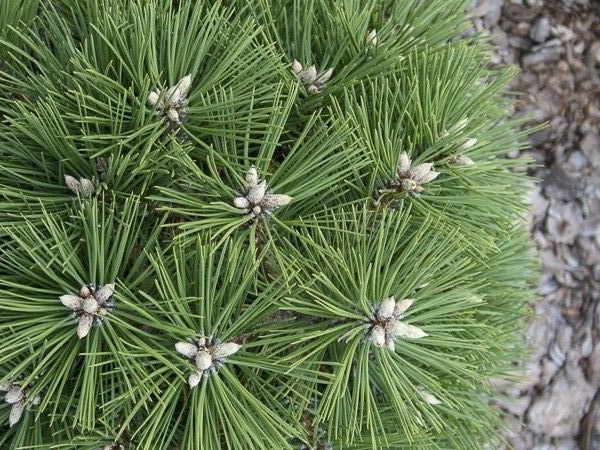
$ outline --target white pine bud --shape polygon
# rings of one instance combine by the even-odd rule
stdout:
[[[79,292],[79,296],[83,298],[86,298],[90,296],[91,294],[91,292],[88,286],[87,285],[83,285],[80,290]]]
[[[67,186],[71,191],[77,194],[81,191],[81,184],[76,178],[69,175],[65,175],[64,179]]]
[[[395,342],[393,337],[389,336],[387,338],[386,336],[385,344],[386,348],[393,352],[395,351]]]
[[[160,97],[158,93],[153,91],[148,95],[147,102],[152,106],[156,106],[158,102]]]
[[[8,403],[15,403],[20,401],[24,398],[24,394],[20,387],[16,386],[14,386],[6,393],[5,397],[5,401]]]
[[[315,94],[319,92],[319,88],[313,84],[312,84],[307,88],[307,92],[311,94]]]
[[[378,42],[377,33],[376,29],[372,29],[368,34],[366,40],[367,44],[369,44],[373,46],[376,46]]]
[[[460,147],[462,150],[466,150],[471,148],[479,141],[475,138],[470,138],[466,140]]]
[[[468,122],[468,117],[466,118],[464,118],[458,122],[452,127],[453,131],[462,131],[466,126]]]
[[[382,347],[385,343],[385,332],[384,328],[379,325],[376,325],[372,328],[370,336],[373,343],[376,347]]]
[[[291,68],[292,72],[296,75],[298,75],[302,72],[303,68],[301,64],[300,64],[295,58],[292,63]]]
[[[179,342],[175,344],[176,351],[189,358],[194,358],[198,352],[198,349],[196,345],[186,342]]]
[[[423,179],[431,170],[434,164],[430,163],[423,163],[411,168],[410,170],[411,176],[412,179],[418,183],[420,183]]]
[[[456,165],[463,166],[471,166],[475,165],[475,162],[469,157],[465,155],[459,154],[452,158],[452,163],[453,161]]]
[[[94,296],[98,302],[103,303],[104,303],[114,294],[115,284],[116,283],[110,283],[105,285],[94,295]]]
[[[276,200],[277,206],[283,206],[288,204],[294,199],[291,196],[283,194],[276,194],[274,196]]]
[[[177,110],[173,108],[172,108],[168,110],[167,115],[168,117],[172,122],[179,123],[179,114]]]
[[[260,203],[264,197],[266,192],[267,186],[264,180],[257,185],[251,188],[247,196],[248,201],[254,204]]]
[[[437,178],[440,174],[440,172],[437,172],[432,170],[429,172],[421,178],[420,183],[421,184],[429,183],[430,182]]]
[[[212,357],[207,351],[201,350],[196,355],[195,360],[196,366],[199,370],[203,371],[209,369],[212,365]]]
[[[393,316],[395,305],[395,301],[394,297],[389,297],[384,300],[379,306],[377,310],[377,315],[380,319],[384,320],[392,318]]]
[[[82,308],[86,313],[91,314],[95,314],[98,310],[99,309],[99,305],[97,301],[94,297],[90,297],[86,299],[85,299],[82,304]]]
[[[201,373],[197,372],[193,372],[189,375],[188,380],[189,387],[192,388],[196,387],[199,383],[201,379]]]
[[[242,346],[238,344],[233,342],[221,344],[215,347],[212,352],[214,359],[221,359],[226,358],[236,353]]]
[[[265,196],[262,203],[264,207],[268,209],[286,205],[292,201],[292,197],[282,194],[271,194]]]
[[[233,201],[234,206],[241,209],[246,209],[251,205],[246,197],[235,197]]]
[[[251,188],[257,185],[259,180],[258,178],[257,169],[253,166],[251,167],[250,167],[245,177],[245,179],[247,186]]]
[[[181,79],[178,84],[178,87],[184,97],[187,94],[191,86],[192,79],[191,74],[188,74]]]
[[[13,404],[9,415],[9,427],[11,427],[18,423],[23,413],[24,409],[24,403],[20,401],[18,402]]]
[[[94,317],[92,315],[85,313],[79,317],[78,325],[77,330],[77,334],[80,339],[86,337],[89,333],[93,324]]]
[[[333,68],[329,68],[327,71],[320,75],[316,81],[320,84],[322,84],[326,83],[330,79],[332,75],[334,70]]]
[[[424,337],[429,335],[425,331],[418,327],[411,325],[398,321],[394,321],[394,326],[391,332],[396,337],[401,337],[405,338],[416,339]]]
[[[407,153],[408,152],[402,152],[399,157],[398,168],[398,172],[401,176],[408,173],[410,169],[411,161]]]
[[[74,310],[81,308],[82,300],[79,296],[76,295],[66,294],[68,295],[64,295],[59,298],[62,304],[67,307]]]
[[[93,183],[88,179],[84,178],[81,178],[80,181],[81,188],[81,192],[84,197],[88,198],[92,196],[95,190]]]
[[[398,301],[395,305],[393,314],[396,318],[397,317],[401,316],[405,311],[409,309],[412,304],[414,303],[414,299],[405,299]]]
[[[422,399],[429,404],[433,405],[437,405],[443,403],[438,399],[432,394],[428,392],[421,386],[420,385],[417,389],[417,390]]]
[[[409,191],[416,191],[418,190],[418,186],[417,182],[409,178],[407,178],[401,180],[401,185],[404,190]]]
[[[315,66],[311,65],[301,73],[300,78],[307,84],[312,83],[316,80],[317,76],[317,71]]]

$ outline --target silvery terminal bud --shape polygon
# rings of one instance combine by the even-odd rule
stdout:
[[[421,328],[407,324],[401,321],[403,314],[413,303],[414,299],[404,299],[397,302],[392,295],[382,301],[376,306],[372,315],[367,318],[364,323],[367,331],[367,335],[375,347],[385,347],[391,351],[395,351],[395,341],[398,337],[416,339],[428,336]]]
[[[174,345],[177,352],[186,357],[189,362],[193,364],[195,368],[192,373],[188,376],[188,383],[191,389],[195,387],[200,383],[202,377],[206,377],[218,370],[228,357],[237,352],[242,346],[233,342],[222,343],[212,338],[202,337],[192,342],[178,342]]]
[[[471,148],[479,141],[475,138],[470,138],[466,140],[460,147],[462,150],[466,150]]]
[[[367,36],[366,41],[367,44],[372,46],[376,46],[378,42],[377,32],[376,29],[374,29],[370,31]]]
[[[253,165],[248,171],[245,177],[246,184],[242,193],[233,199],[233,205],[245,213],[249,213],[253,219],[257,219],[265,215],[271,214],[277,207],[283,206],[288,204],[292,201],[292,197],[284,194],[275,194],[270,191],[265,180],[260,180],[256,169]]]

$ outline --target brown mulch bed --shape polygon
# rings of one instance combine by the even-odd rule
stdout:
[[[541,180],[531,197],[530,230],[539,251],[543,271],[537,297],[531,306],[534,313],[525,332],[531,354],[523,364],[526,372],[520,382],[499,386],[511,399],[498,405],[509,414],[508,447],[516,449],[600,449],[600,0],[478,0],[473,2],[474,29],[489,31],[498,49],[491,64],[516,64],[521,70],[511,88],[520,93],[514,114],[517,118],[525,113],[533,118],[531,124],[547,123],[546,127],[530,137],[530,148],[524,152],[512,151],[508,158],[530,157],[536,162],[530,173]]]

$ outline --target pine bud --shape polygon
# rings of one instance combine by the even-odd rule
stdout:
[[[458,122],[452,127],[453,131],[458,132],[463,130],[466,126],[468,122],[468,117],[464,118]]]
[[[19,402],[13,404],[9,415],[9,427],[11,427],[18,423],[24,411],[24,406],[25,406],[23,402],[19,401]]]
[[[110,283],[105,285],[100,289],[96,292],[94,296],[98,302],[103,303],[104,303],[114,294],[115,284],[116,283]]]
[[[384,345],[385,341],[385,332],[383,328],[379,325],[376,325],[372,328],[371,333],[371,339],[373,343],[376,347],[381,347]]]
[[[92,196],[95,190],[93,183],[88,179],[84,178],[80,178],[80,184],[81,186],[80,191],[84,197],[89,198]]]
[[[189,358],[194,358],[198,352],[198,349],[196,345],[186,342],[179,342],[175,344],[176,351]]]
[[[157,92],[152,91],[148,96],[147,101],[151,106],[156,106],[159,100],[160,96]]]
[[[189,375],[188,380],[189,387],[192,388],[196,387],[199,383],[201,379],[201,375],[202,376],[200,372],[193,372]]]
[[[379,306],[377,310],[377,315],[380,319],[384,320],[392,318],[393,316],[395,305],[395,301],[394,297],[389,297],[382,302]]]
[[[89,333],[93,324],[94,317],[89,314],[84,314],[79,317],[77,332],[77,334],[80,339],[86,337]]]
[[[376,29],[372,29],[368,34],[366,39],[366,43],[373,46],[376,46],[378,42],[378,39]]]
[[[316,81],[318,84],[322,85],[326,83],[330,79],[332,75],[334,70],[333,68],[329,68],[327,71],[320,75]]]
[[[197,368],[202,371],[209,369],[212,365],[212,356],[207,352],[203,350],[201,350],[196,354],[195,359],[195,363]]]
[[[478,141],[476,138],[469,138],[471,139],[467,139],[460,147],[462,150],[466,150],[474,146]]]
[[[24,394],[20,387],[16,386],[14,386],[6,393],[5,397],[5,401],[9,403],[15,403],[20,401],[24,398]]]
[[[179,119],[180,119],[179,113],[176,109],[172,108],[168,110],[167,115],[168,117],[172,122],[179,123]]]
[[[403,189],[403,190],[410,191],[414,191],[416,190],[418,186],[417,182],[409,178],[407,178],[401,180],[401,185]]]
[[[251,188],[247,196],[248,201],[254,204],[260,203],[265,195],[267,187],[266,183],[264,180],[257,185]]]
[[[178,84],[179,89],[182,94],[182,96],[186,96],[191,86],[192,79],[191,74],[188,74],[181,79]]]
[[[236,353],[242,346],[233,342],[228,343],[220,344],[216,346],[212,353],[215,359],[222,359],[232,355]]]
[[[312,65],[302,72],[300,76],[303,82],[307,83],[307,84],[315,82],[317,77],[317,71],[315,65]]]
[[[235,207],[242,209],[246,209],[251,205],[246,197],[235,197],[233,203]]]
[[[251,166],[246,175],[245,180],[247,184],[248,187],[253,187],[257,185],[259,180],[258,178],[257,169],[253,166]]]
[[[80,308],[82,303],[82,299],[79,296],[67,294],[60,297],[59,298],[59,299],[63,305],[69,308],[74,310]]]
[[[302,72],[303,68],[301,64],[300,64],[295,58],[292,63],[291,68],[292,72],[296,75],[298,75]]]
[[[85,299],[82,305],[82,309],[87,313],[89,314],[93,314],[97,312],[99,308],[99,304],[98,303],[94,297],[90,297],[86,299]]]
[[[419,165],[418,165],[410,169],[411,177],[412,179],[418,183],[432,170],[433,164],[431,163],[424,163]]]
[[[438,405],[442,403],[439,399],[438,399],[432,394],[426,391],[422,386],[417,386],[417,391],[424,401],[432,405]]]
[[[69,175],[65,175],[65,182],[68,188],[73,192],[77,194],[81,191],[81,184],[76,178]]]
[[[386,348],[393,352],[395,351],[395,342],[393,338],[391,337],[386,337],[385,344]]]
[[[412,305],[414,301],[414,299],[403,299],[396,303],[394,310],[393,315],[398,318],[399,316],[403,315],[405,311],[409,309]]]
[[[469,157],[465,155],[460,154],[452,158],[452,162],[460,166],[471,166],[475,165],[475,162]]]
[[[418,327],[412,325],[406,324],[402,322],[396,321],[393,332],[396,337],[401,337],[413,339],[417,339],[428,336],[428,334]]]
[[[88,286],[87,285],[83,285],[80,290],[79,292],[79,296],[82,298],[86,298],[90,296],[91,294],[91,292]]]
[[[399,157],[398,169],[397,169],[400,176],[403,176],[409,172],[411,164],[411,161],[407,153],[408,152],[402,152]]]

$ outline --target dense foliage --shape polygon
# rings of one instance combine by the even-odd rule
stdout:
[[[508,376],[519,349],[518,329],[529,294],[532,255],[521,222],[527,181],[518,162],[502,156],[522,142],[516,124],[505,121],[510,102],[504,91],[513,71],[488,69],[489,49],[483,36],[459,37],[468,25],[464,1],[244,0],[209,2],[186,0],[4,0],[0,4],[0,364],[0,448],[263,449],[477,448],[494,438],[499,416],[488,404],[491,378]]]

